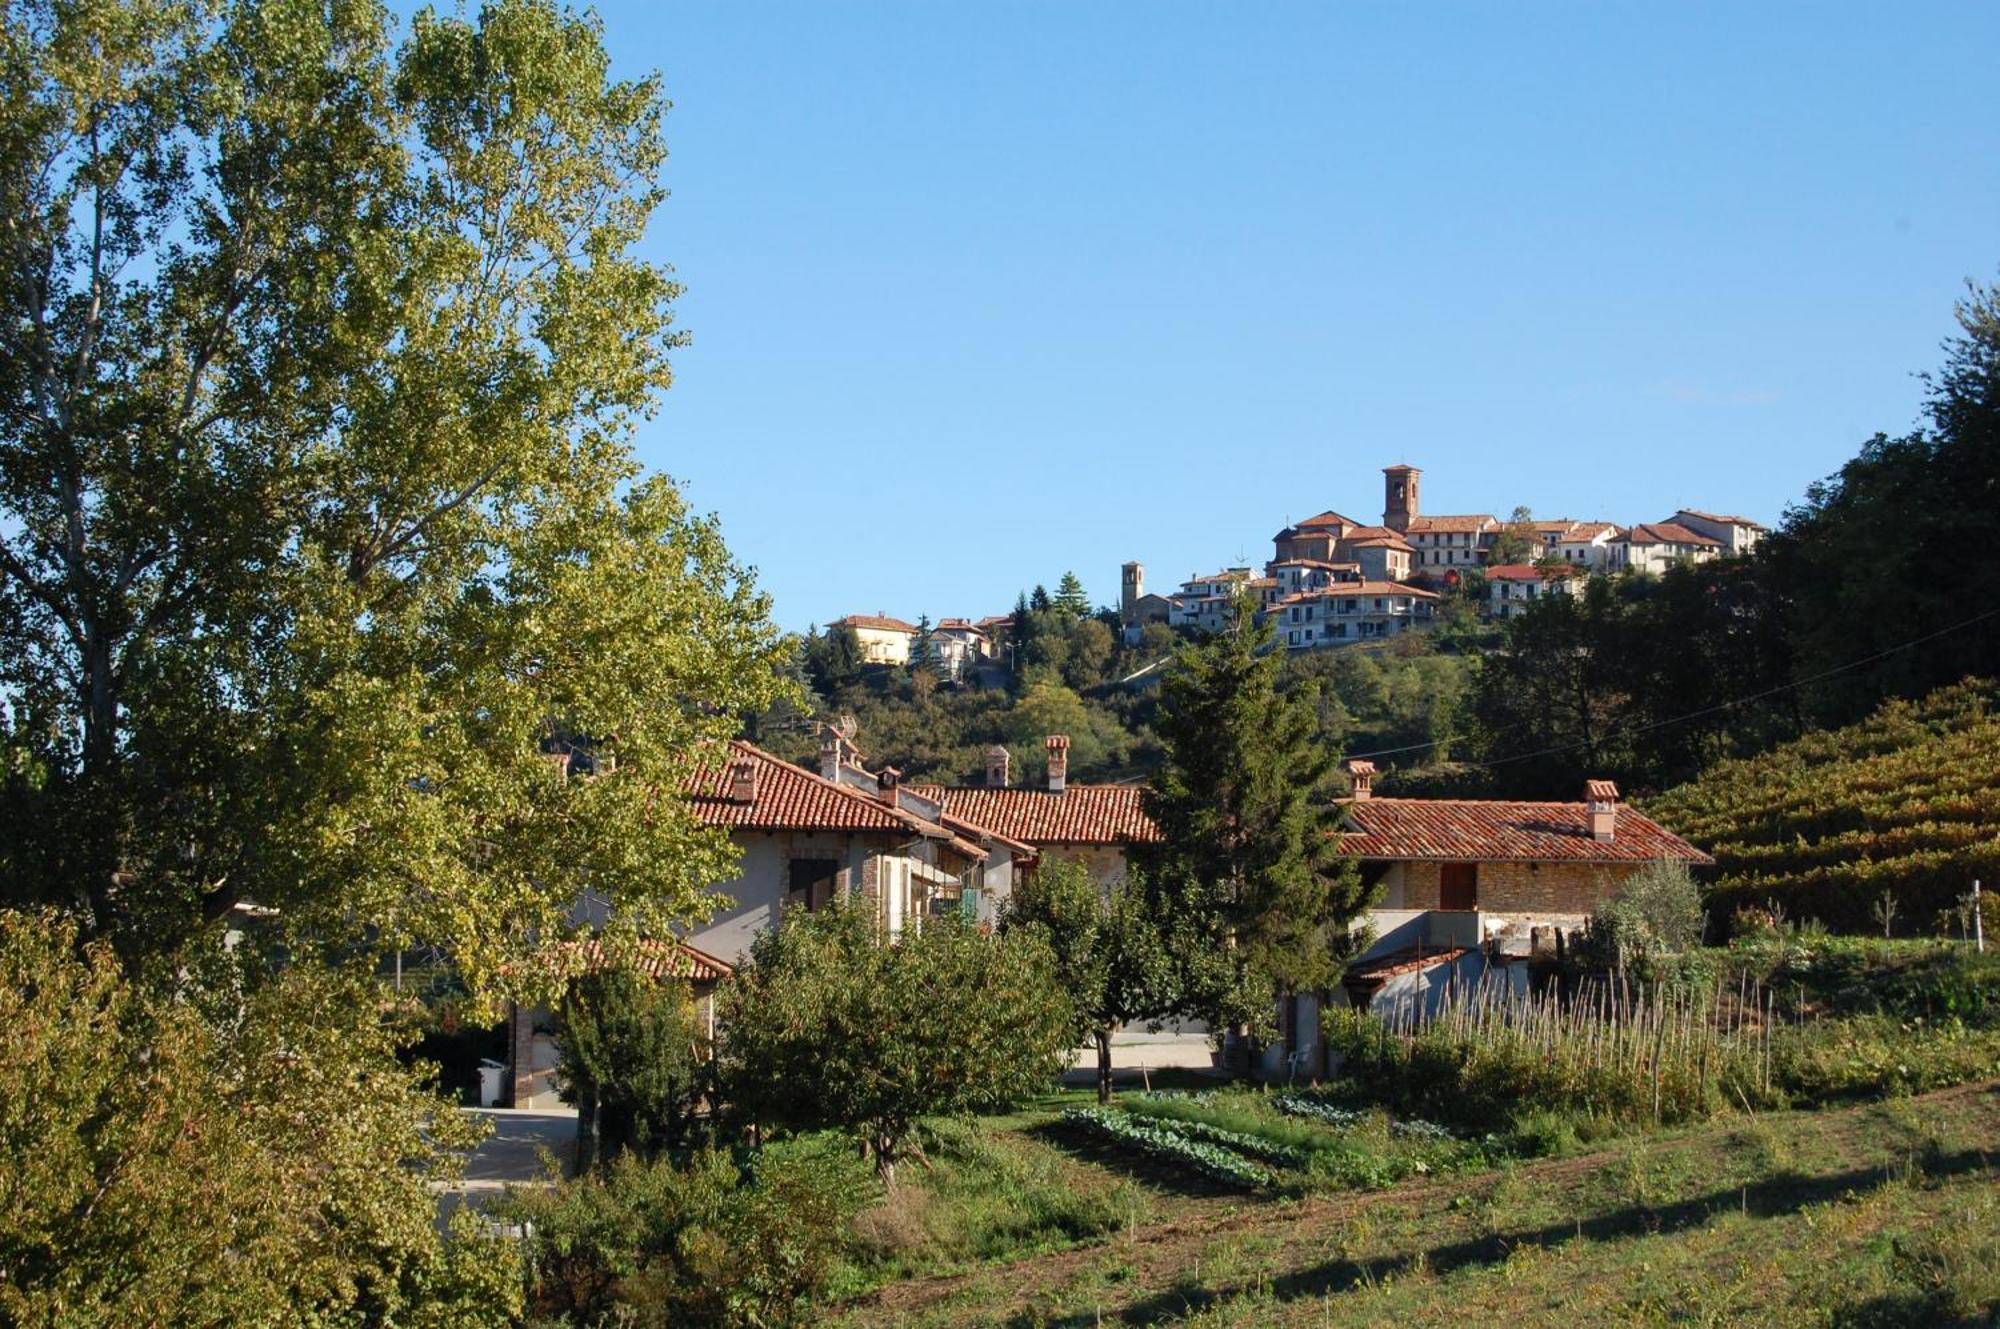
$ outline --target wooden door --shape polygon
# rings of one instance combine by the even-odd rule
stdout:
[[[1444,863],[1440,869],[1440,909],[1455,911],[1470,911],[1477,908],[1477,863]]]

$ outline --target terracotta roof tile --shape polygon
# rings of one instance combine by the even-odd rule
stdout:
[[[1371,798],[1346,804],[1352,829],[1342,839],[1347,852],[1360,858],[1390,860],[1644,862],[1665,859],[1705,864],[1713,861],[1708,855],[1628,806],[1619,806],[1614,840],[1598,841],[1591,834],[1586,803]]]
[[[1418,516],[1410,518],[1408,529],[1412,532],[1480,532],[1497,527],[1499,523],[1489,514]]]
[[[714,956],[681,942],[658,939],[646,939],[637,942],[633,949],[632,964],[638,972],[653,979],[682,978],[699,983],[719,982],[734,973],[733,966]],[[593,937],[579,946],[581,963],[586,970],[594,970],[607,964],[605,949],[601,938]]]
[[[740,739],[730,743],[730,759],[699,768],[684,781],[683,792],[699,818],[708,825],[737,829],[776,830],[780,829],[944,833],[944,829],[910,812],[892,808],[863,792],[823,778],[819,774],[781,760]],[[750,804],[731,799],[730,765],[746,758],[756,765],[756,796]]]
[[[1289,529],[1302,530],[1335,526],[1356,526],[1360,524],[1334,510],[1329,510],[1301,521]]]
[[[1626,536],[1627,542],[1635,544],[1657,544],[1662,543],[1719,546],[1720,542],[1710,537],[1702,535],[1684,526],[1672,523],[1654,523],[1633,526]]]
[[[1484,570],[1488,580],[1517,581],[1550,581],[1581,575],[1584,570],[1568,566],[1543,568],[1533,564],[1506,564],[1489,566]]]
[[[836,621],[835,626],[841,626],[898,632],[913,635],[919,631],[916,626],[890,616],[882,615],[850,615]]]
[[[1143,788],[1135,785],[1070,785],[1061,794],[1035,788],[1000,788],[977,786],[911,786],[913,794],[940,803],[947,815],[993,830],[996,834],[1033,845],[1154,843],[1162,838],[1159,829],[1143,809]]]

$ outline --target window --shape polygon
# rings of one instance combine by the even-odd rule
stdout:
[[[832,902],[838,878],[839,866],[837,859],[793,859],[788,862],[788,887],[785,909],[801,908],[809,911],[824,909]]]

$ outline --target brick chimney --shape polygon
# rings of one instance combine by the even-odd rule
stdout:
[[[758,790],[757,763],[745,757],[732,763],[729,773],[729,798],[731,802],[743,805],[755,804]]]
[[[1066,789],[1067,761],[1070,740],[1067,735],[1056,734],[1047,737],[1045,743],[1047,754],[1049,792],[1060,793]]]
[[[819,766],[821,776],[830,781],[839,782],[842,756],[841,750],[842,741],[838,733],[828,725],[821,728],[819,752]]]
[[[1370,761],[1361,759],[1347,761],[1346,767],[1351,783],[1351,798],[1353,802],[1368,801],[1372,795],[1372,782],[1376,772],[1374,764]]]
[[[1618,791],[1615,783],[1607,780],[1591,780],[1586,783],[1586,805],[1590,831],[1593,839],[1600,842],[1609,842],[1614,839],[1618,808]]]
[[[892,808],[899,806],[900,771],[895,767],[884,766],[877,777],[879,795],[882,801]]]
[[[996,744],[987,749],[985,756],[986,784],[994,788],[1003,788],[1008,785],[1010,770],[1010,752],[1005,746]]]

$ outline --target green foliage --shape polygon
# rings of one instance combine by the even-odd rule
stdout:
[[[366,979],[300,968],[270,980],[217,954],[188,953],[173,994],[145,990],[124,976],[105,943],[81,943],[74,922],[50,913],[0,912],[0,1072],[10,1090],[0,1101],[0,1321],[19,1326],[262,1325],[391,1323],[430,1326],[508,1324],[519,1302],[519,1269],[511,1245],[460,1222],[440,1235],[430,1181],[452,1176],[455,1152],[476,1139],[471,1123],[396,1065],[396,1033]]]
[[[683,1164],[626,1155],[599,1174],[511,1192],[499,1213],[528,1227],[529,1305],[536,1314],[575,1324],[650,1323],[708,1327],[767,1326],[812,1323],[844,1243],[846,1226],[872,1189],[851,1153],[805,1141],[759,1151],[741,1168],[722,1153],[702,1152]]]
[[[1938,1024],[1961,1022],[1976,1028],[2000,1028],[2000,952],[1976,953],[1964,943],[1931,941],[1885,941],[1878,938],[1787,934],[1773,930],[1733,941],[1727,952],[1726,985],[1738,983],[1740,976],[1767,989],[1787,1017],[1883,1015],[1901,1022]]]
[[[1718,861],[1710,898],[1718,911],[1763,907],[1774,900],[1791,918],[1813,917],[1844,931],[1877,931],[1873,903],[1884,890],[1893,891],[1904,916],[1921,928],[1979,878],[2000,882],[2000,721],[1993,684],[1969,682],[1940,690],[1918,702],[1889,701],[1862,723],[1807,735],[1758,758],[1721,764],[1697,780],[1645,804],[1649,815],[1713,853]]]
[[[857,1135],[889,1183],[921,1117],[1004,1108],[1048,1087],[1066,1061],[1075,1024],[1074,1008],[1055,982],[1055,960],[1041,934],[1026,929],[992,936],[951,918],[933,918],[892,945],[878,936],[870,918],[859,909],[839,906],[823,911],[790,914],[781,926],[757,937],[749,960],[720,992],[718,1020],[728,1033],[719,1053],[724,1099],[750,1122],[801,1129],[835,1127]]]
[[[1638,977],[1652,977],[1652,965],[1664,957],[1684,953],[1700,945],[1706,921],[1700,889],[1684,863],[1661,859],[1631,874],[1612,897],[1600,904],[1593,914],[1583,943],[1601,967],[1625,974],[1630,967]]]
[[[33,0],[7,7],[0,32],[0,192],[14,273],[0,302],[0,681],[17,713],[5,736],[10,835],[0,865],[6,899],[59,904],[139,958],[161,955],[241,901],[273,908],[300,945],[423,940],[448,946],[477,994],[565,923],[580,875],[654,932],[701,916],[732,858],[727,841],[655,791],[674,786],[702,740],[726,737],[775,695],[779,637],[713,521],[693,516],[669,481],[641,477],[626,435],[670,381],[672,277],[635,249],[658,202],[665,102],[656,81],[615,79],[597,21],[529,0],[417,16],[399,47],[387,7],[237,0],[190,6]],[[543,754],[551,729],[617,755],[621,778],[562,782]]]
[[[1178,1122],[1155,1122],[1105,1108],[1069,1108],[1062,1113],[1063,1124],[1099,1136],[1154,1159],[1227,1184],[1253,1188],[1268,1184],[1272,1178],[1268,1170],[1246,1159],[1238,1148],[1197,1137]]]
[[[1070,998],[1076,1013],[1075,1040],[1093,1042],[1099,1055],[1098,1098],[1108,1102],[1111,1084],[1110,1035],[1119,1025],[1167,1017],[1179,1002],[1164,921],[1152,915],[1150,898],[1139,883],[1128,880],[1101,887],[1081,865],[1051,858],[1015,884],[1002,922],[1003,930],[1034,929],[1043,937],[1054,957],[1056,984]]]
[[[1313,741],[1316,689],[1309,682],[1287,693],[1277,687],[1282,661],[1269,626],[1253,624],[1246,604],[1224,631],[1181,649],[1163,685],[1157,724],[1168,758],[1148,792],[1147,807],[1164,832],[1164,844],[1146,855],[1155,916],[1177,920],[1192,944],[1177,949],[1189,1008],[1215,1022],[1268,1026],[1277,992],[1330,986],[1339,971],[1348,937],[1346,925],[1369,900],[1355,867],[1340,854],[1332,795],[1333,754]]]
[[[683,1158],[696,1142],[700,1123],[698,1118],[707,1084],[705,1039],[687,983],[673,979],[654,980],[627,964],[616,964],[587,974],[573,984],[560,1009],[558,1034],[564,1099],[579,1105],[580,1166],[611,1161],[630,1149],[649,1159],[663,1150]]]
[[[1791,1028],[1774,1044],[1773,1073],[1776,1083],[1795,1102],[1814,1106],[1919,1092],[2000,1076],[2000,1030],[1971,1028],[1953,1020],[1933,1026],[1881,1016],[1858,1016],[1850,1018],[1811,1021]]]
[[[1077,620],[1087,619],[1091,613],[1090,601],[1080,581],[1073,571],[1066,571],[1060,580],[1057,591],[1053,599],[1053,608]]]

